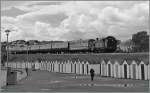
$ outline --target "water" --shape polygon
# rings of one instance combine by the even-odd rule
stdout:
[[[99,86],[112,87],[136,87],[138,85],[134,84],[96,84],[92,83],[90,84],[79,84],[79,86],[89,86],[90,87]],[[139,84],[138,86],[140,86]]]
[[[43,91],[48,91],[52,89],[39,89]]]

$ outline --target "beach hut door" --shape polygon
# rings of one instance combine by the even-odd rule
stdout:
[[[88,73],[88,63],[87,65],[87,75]]]
[[[124,77],[126,80],[127,76],[127,64],[124,64]]]
[[[84,64],[82,64],[82,74],[84,74]]]
[[[75,74],[76,72],[76,63],[75,65]]]
[[[133,78],[136,79],[136,66],[137,65],[133,64]]]
[[[108,75],[111,76],[111,67],[109,63],[108,66]]]
[[[145,77],[144,76],[144,64],[141,64],[141,74],[143,81]]]

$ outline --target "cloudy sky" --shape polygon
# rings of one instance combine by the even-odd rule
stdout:
[[[110,35],[112,35],[121,40],[126,40],[131,38],[132,34],[144,30],[149,32],[149,2],[147,1],[56,1],[6,1],[8,2],[4,1],[1,4],[1,24],[3,28],[2,31],[1,35],[1,40],[4,41],[6,40],[6,36],[4,32],[4,30],[9,28],[10,29],[17,30],[11,32],[9,38],[10,42],[11,41],[20,39],[29,40],[65,40],[86,39],[100,37],[104,37]]]

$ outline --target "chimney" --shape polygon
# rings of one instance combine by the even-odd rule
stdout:
[[[98,41],[98,38],[95,39]]]

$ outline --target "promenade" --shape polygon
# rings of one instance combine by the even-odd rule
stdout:
[[[90,80],[90,76],[87,76],[71,74],[56,73],[45,71],[41,71],[37,70],[39,71],[30,71],[30,73],[28,77],[20,81],[15,85],[10,85],[2,89],[2,92],[132,92],[144,92],[148,91],[149,85],[149,81],[147,80],[133,80],[121,79],[117,79],[105,77],[96,76],[93,83]]]

